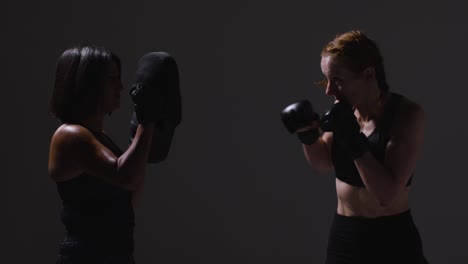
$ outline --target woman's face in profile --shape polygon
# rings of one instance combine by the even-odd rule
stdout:
[[[109,65],[105,78],[104,76],[103,107],[103,112],[108,113],[112,112],[120,107],[120,94],[123,89],[123,86],[121,82],[121,74],[119,68],[115,62],[113,62]]]
[[[346,100],[352,105],[356,104],[364,87],[365,83],[363,82],[362,77],[358,76],[341,61],[337,58],[329,55],[324,55],[321,60],[321,68],[322,72],[326,78],[325,84],[326,86],[325,92],[327,95],[334,96],[336,101]]]

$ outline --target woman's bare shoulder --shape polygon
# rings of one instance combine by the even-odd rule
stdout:
[[[405,130],[416,125],[423,125],[425,121],[425,112],[422,106],[417,102],[405,96],[402,96],[400,103],[397,108],[395,114],[395,119],[397,126],[393,128],[400,130]]]
[[[85,128],[83,126],[71,124],[62,124],[54,133],[50,145],[49,160],[48,169],[50,177],[56,181],[61,181],[68,180],[79,175],[82,171],[78,157],[82,148],[87,142],[91,142],[93,135]]]
[[[55,131],[52,137],[52,142],[69,145],[74,145],[78,143],[84,143],[94,138],[94,135],[86,128],[80,125],[74,124],[63,124]]]
[[[398,108],[398,112],[401,114],[414,114],[420,112],[424,112],[424,110],[422,106],[417,102],[403,95],[401,95],[401,100]]]

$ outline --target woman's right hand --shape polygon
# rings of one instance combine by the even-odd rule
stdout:
[[[139,124],[144,124],[150,122],[157,123],[162,119],[164,114],[163,109],[164,104],[163,104],[162,100],[157,101],[159,99],[154,86],[152,87],[139,83],[132,85],[129,93],[134,104],[135,110]]]
[[[296,133],[302,143],[307,145],[311,145],[317,141],[320,136],[319,125],[319,115],[314,111],[312,106],[308,100],[302,100],[289,105],[282,111],[281,116],[283,122],[285,126],[290,133]]]

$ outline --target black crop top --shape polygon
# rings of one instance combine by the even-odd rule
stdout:
[[[384,163],[386,147],[389,140],[389,136],[397,106],[399,105],[402,98],[401,94],[389,93],[390,97],[383,114],[372,133],[368,136],[370,151],[376,159],[382,163]],[[331,156],[334,167],[335,168],[336,178],[351,185],[359,187],[364,187],[364,184],[356,167],[353,160],[347,157],[337,144],[332,143],[332,147]],[[407,184],[408,187],[411,183],[413,175],[412,175]]]
[[[131,201],[132,196],[130,191],[124,189],[118,186],[107,183],[89,174],[84,173],[73,179],[57,183],[58,192],[62,200],[61,220],[65,226],[67,233],[67,242],[71,240],[76,243],[67,243],[65,248],[61,249],[68,251],[74,251],[73,247],[81,247],[88,245],[93,248],[97,247],[103,251],[124,253],[133,251],[133,243],[134,213]],[[122,155],[122,151],[103,133],[92,132],[98,140],[117,156]]]

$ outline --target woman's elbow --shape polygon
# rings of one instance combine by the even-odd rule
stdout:
[[[333,164],[330,162],[331,163],[321,161],[319,162],[315,162],[312,160],[306,157],[307,162],[309,166],[313,171],[314,173],[323,174],[327,174],[333,172],[334,168]]]

